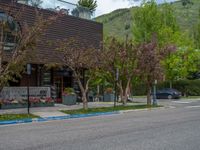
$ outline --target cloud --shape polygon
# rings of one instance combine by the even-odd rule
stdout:
[[[117,9],[122,8],[128,8],[132,6],[139,6],[142,0],[111,0],[97,0],[98,7],[97,8],[95,14],[95,16],[98,16],[104,14],[109,13]],[[70,6],[68,5],[67,7],[67,5],[63,3],[58,1],[59,0],[44,0],[43,5],[44,7],[49,8],[54,8],[59,5],[62,8],[66,8]],[[158,4],[159,3],[169,2],[176,1],[174,0],[156,0]],[[76,4],[79,1],[77,0],[65,0],[65,1]]]
[[[117,9],[122,8],[126,8],[130,7],[130,3],[126,0],[127,1],[123,0],[98,0],[98,7],[96,11],[96,16],[102,15],[103,14],[108,13]]]
[[[97,7],[95,15],[98,16],[103,14],[108,13],[114,10],[121,8],[127,8],[131,6],[129,2],[126,0],[97,0],[98,7]],[[66,4],[62,2],[60,2],[57,0],[44,0],[42,5],[44,6],[42,7],[49,8],[55,8],[56,6],[60,6],[60,8],[65,8],[69,7],[69,4]],[[77,4],[78,0],[65,0],[68,2],[75,4]]]
[[[97,0],[98,2],[98,7],[96,11],[96,16],[97,16],[108,13],[117,9],[122,8],[128,8],[134,6],[139,6],[141,4],[142,0]],[[174,0],[156,0],[158,4],[159,3],[170,2],[176,1]]]

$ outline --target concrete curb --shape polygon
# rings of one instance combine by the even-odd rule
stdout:
[[[160,107],[156,108],[149,108],[141,109],[129,110],[125,110],[109,112],[96,113],[84,114],[74,115],[70,115],[54,117],[39,118],[31,119],[16,120],[8,121],[0,121],[0,126],[3,125],[7,125],[22,124],[36,122],[43,122],[57,120],[63,120],[79,118],[85,118],[97,116],[102,116],[111,115],[127,113],[131,112],[140,111],[156,110],[159,109],[166,109],[166,107]]]
[[[120,112],[118,111],[115,111],[113,112],[96,113],[85,114],[75,115],[68,115],[64,116],[52,117],[41,118],[29,119],[18,120],[6,121],[0,121],[0,125],[7,125],[22,124],[36,122],[43,122],[57,120],[75,119],[76,118],[85,118],[97,116],[102,116],[109,115],[120,114]]]

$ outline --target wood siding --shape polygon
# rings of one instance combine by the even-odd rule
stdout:
[[[41,36],[37,43],[36,49],[33,53],[32,57],[29,61],[29,63],[39,64],[56,63],[61,63],[62,54],[59,52],[55,50],[55,46],[53,45],[49,46],[49,42],[54,42],[58,40],[74,38],[78,38],[80,43],[84,41],[85,43],[79,44],[82,45],[88,46],[89,45],[95,47],[96,49],[100,49],[103,38],[103,25],[99,23],[92,21],[79,18],[67,15],[60,17],[56,22],[51,25],[45,33],[45,34]],[[0,1],[0,10],[3,10],[7,7],[11,7],[11,14],[20,11],[20,20],[16,20],[21,24],[27,23],[29,25],[33,25],[35,21],[35,8],[33,7],[15,3],[4,2],[5,0]],[[44,18],[48,17],[54,14],[53,12],[47,10],[41,9],[40,8],[39,12],[42,13]],[[5,56],[5,60],[10,57],[9,56],[10,52],[6,52]]]

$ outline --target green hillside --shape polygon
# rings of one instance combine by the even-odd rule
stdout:
[[[131,27],[133,23],[131,15],[134,11],[136,7],[133,7],[129,9],[119,9],[112,12],[108,14],[103,15],[96,18],[96,21],[103,23],[104,27],[104,35],[116,36],[117,37],[122,39],[125,38],[126,34],[128,33],[130,38],[132,36],[131,31]],[[185,8],[183,7],[181,2],[177,2],[171,3],[174,8],[175,12],[176,17],[177,15],[177,20],[180,26],[183,31],[188,31],[191,33],[194,25],[197,21],[200,5],[200,0],[192,0],[193,2],[193,6],[192,4],[189,8]],[[130,26],[130,28],[126,27],[129,26]]]

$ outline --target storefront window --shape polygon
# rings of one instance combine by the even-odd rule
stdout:
[[[12,17],[1,11],[0,12],[0,42],[3,46],[3,49],[6,50],[10,50],[14,49],[17,43],[18,38],[19,26],[17,22],[15,21],[14,20]]]
[[[51,86],[51,71],[49,70],[44,70],[42,74],[42,86]]]

